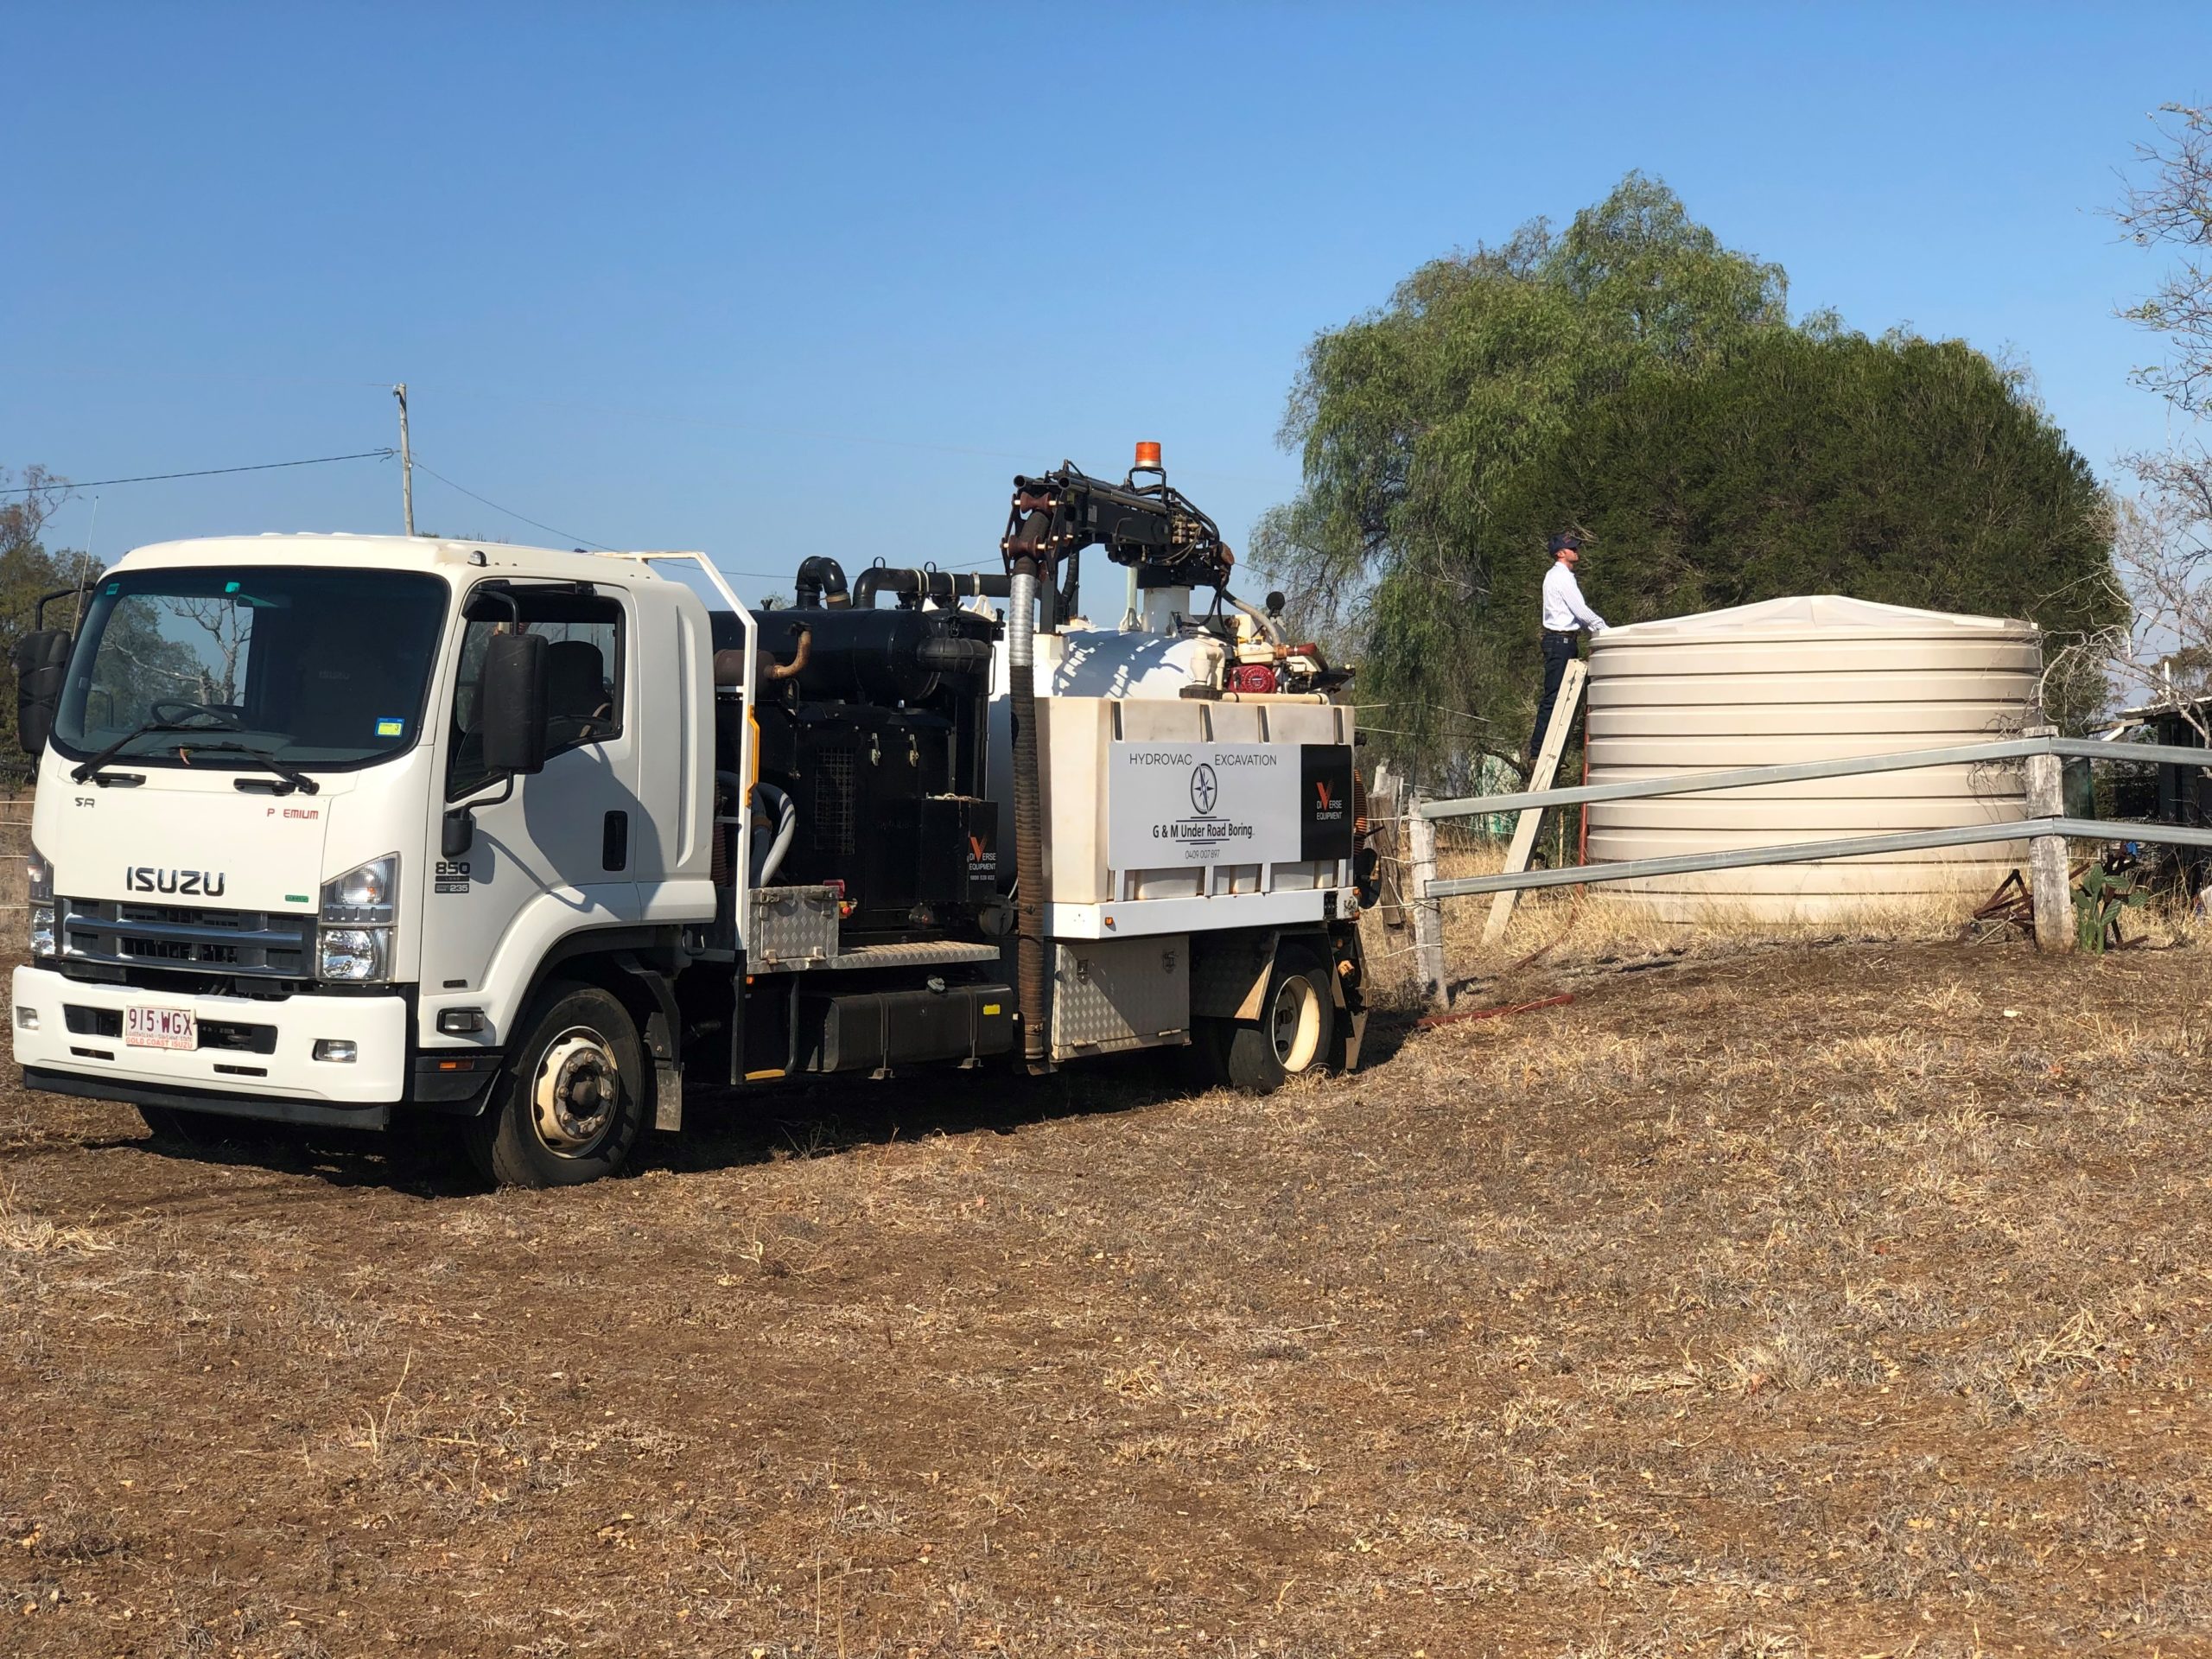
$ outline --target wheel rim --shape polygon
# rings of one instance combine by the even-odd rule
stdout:
[[[1286,976],[1276,990],[1270,1010],[1269,1032],[1274,1057],[1287,1073],[1300,1073],[1312,1065],[1319,1046],[1321,1017],[1319,995],[1309,979],[1300,973]]]
[[[547,1149],[562,1157],[585,1156],[607,1134],[613,1122],[620,1096],[620,1069],[607,1039],[592,1028],[579,1027],[565,1030],[547,1046],[532,1081],[531,1100],[536,1133]]]

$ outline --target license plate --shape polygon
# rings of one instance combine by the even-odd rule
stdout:
[[[192,1010],[132,1004],[125,1009],[124,1040],[127,1046],[194,1051],[197,1046],[196,1014]]]

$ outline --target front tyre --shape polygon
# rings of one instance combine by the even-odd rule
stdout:
[[[1317,956],[1303,950],[1287,948],[1279,952],[1257,1021],[1233,1023],[1226,1034],[1224,1065],[1230,1084],[1245,1093],[1270,1094],[1289,1077],[1323,1071],[1332,1051],[1335,1011],[1327,968]]]
[[[622,1166],[644,1124],[646,1071],[642,1045],[629,1013],[613,995],[594,986],[554,985],[543,990],[525,1024],[526,1036],[493,1090],[492,1104],[469,1125],[468,1150],[481,1175],[502,1185],[535,1188],[580,1185],[615,1173]]]

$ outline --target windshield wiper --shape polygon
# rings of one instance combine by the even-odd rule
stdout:
[[[128,733],[73,770],[70,775],[73,782],[81,784],[92,778],[118,757],[124,747],[140,738],[151,734],[192,731],[205,731],[207,728],[173,722],[156,721],[144,724]]]
[[[319,784],[304,772],[248,745],[226,740],[215,742],[181,743],[175,746],[180,751],[235,753],[251,757],[280,777],[289,787],[313,795],[320,792]],[[208,727],[173,722],[149,722],[127,734],[72,771],[72,780],[80,784],[93,778],[117,758],[124,747],[142,737],[156,734],[194,734],[208,733]]]
[[[192,753],[226,753],[249,756],[276,774],[289,786],[311,795],[320,793],[320,785],[314,779],[297,767],[251,746],[226,740],[213,742],[177,745],[181,752],[188,749]]]

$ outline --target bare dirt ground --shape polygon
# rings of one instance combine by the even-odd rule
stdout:
[[[796,1095],[706,1138],[651,1146],[635,1176],[575,1192],[486,1194],[429,1160],[284,1140],[184,1155],[151,1147],[131,1111],[6,1090],[0,1113],[0,1652],[42,1655],[1391,1656],[2212,1652],[2212,1287],[2204,952],[2180,948],[2051,962],[2021,948],[1834,944],[1532,969],[1478,1001],[1573,992],[1573,1004],[1427,1032],[1385,1031],[1370,1071],[1262,1100],[1181,1096],[1150,1068]]]

